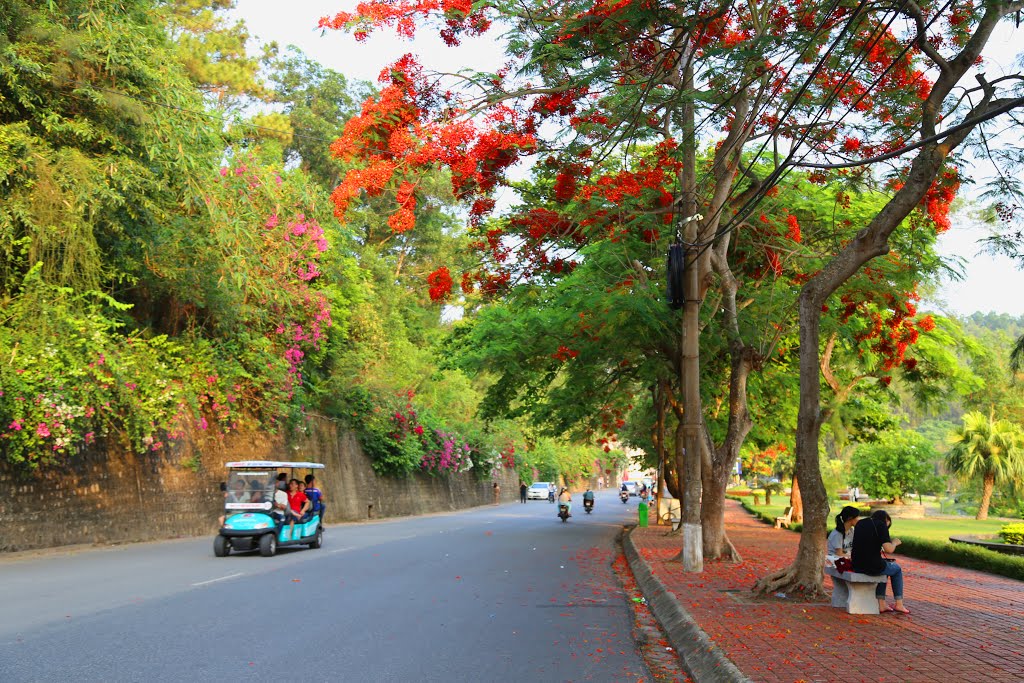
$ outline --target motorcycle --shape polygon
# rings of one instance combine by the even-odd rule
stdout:
[[[620,499],[623,504],[627,503],[628,501],[629,495],[627,491],[623,490],[621,491],[620,492]]]
[[[589,514],[591,513],[594,506],[594,501],[591,499],[584,499],[583,504],[586,513]]]
[[[570,515],[569,514],[569,505],[562,503],[560,503],[559,506],[558,516],[564,524]]]

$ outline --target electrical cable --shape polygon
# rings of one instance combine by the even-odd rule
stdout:
[[[701,251],[693,258],[699,257],[708,247],[730,231],[749,216],[766,193],[782,178],[787,166],[783,163],[769,174],[753,197],[749,198],[724,228],[720,228],[707,240],[686,245],[692,248],[701,247]],[[797,95],[790,100],[782,116],[778,117],[772,128],[765,136],[765,141],[749,165],[753,165],[767,147],[767,142],[778,129],[782,122],[792,111],[803,94],[823,67],[825,62],[854,24],[866,2],[861,2],[838,35],[807,76]],[[819,108],[817,119],[821,116],[831,101],[838,97],[841,88],[849,78],[843,78],[837,85]],[[790,151],[787,160],[791,159],[796,150],[807,138],[813,126],[807,126],[802,138]],[[710,219],[715,220],[726,207],[729,200],[725,200]],[[857,52],[862,53],[854,62],[866,59],[867,51],[866,46]],[[894,12],[888,26],[894,21],[898,12]],[[853,77],[851,69],[847,77]],[[904,4],[909,0],[903,0]]]
[[[734,215],[734,219],[724,228],[718,230],[713,236],[703,243],[692,245],[703,247],[694,258],[699,255],[722,236],[736,227],[751,214],[766,192],[790,172],[795,165],[790,162],[799,146],[798,144],[787,157],[786,163],[779,169],[781,173],[774,172],[770,176],[772,183],[764,182],[758,192]],[[840,125],[843,119],[852,112],[861,101],[870,94],[873,87],[879,83],[896,64],[901,57],[914,45],[914,41],[910,41],[890,64],[875,80],[869,88],[849,106],[846,112],[831,125],[832,131]],[[929,28],[947,7],[951,4],[953,0],[947,0],[946,4],[935,14],[925,27]],[[906,3],[904,2],[895,12],[893,17],[888,23],[886,30],[897,17]],[[814,118],[817,120],[830,103],[826,103],[819,111],[819,115]],[[811,153],[809,149],[800,159],[806,158]],[[834,96],[838,94],[837,89],[829,99],[834,102]],[[857,59],[858,63],[863,61],[864,54]],[[849,79],[845,78],[840,82],[840,86]],[[807,128],[808,132],[813,126],[814,121]],[[886,34],[880,32],[878,40]],[[955,131],[947,131],[947,135]],[[803,141],[808,137],[805,133]],[[848,75],[852,75],[852,68]]]

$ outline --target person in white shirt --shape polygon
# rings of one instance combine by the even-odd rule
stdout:
[[[851,506],[845,506],[835,518],[836,527],[829,535],[827,541],[827,555],[835,557],[850,557],[853,539],[853,530],[860,516],[860,510]]]

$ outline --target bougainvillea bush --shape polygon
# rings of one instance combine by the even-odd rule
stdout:
[[[172,220],[165,230],[153,233],[145,246],[144,261],[149,269],[146,298],[159,299],[164,319],[147,328],[136,327],[152,311],[96,291],[81,292],[45,282],[42,265],[29,270],[0,323],[0,347],[10,351],[0,369],[0,446],[9,461],[31,467],[54,462],[101,437],[123,440],[134,450],[160,449],[168,440],[180,437],[187,426],[216,433],[232,430],[249,420],[274,430],[300,417],[307,401],[304,370],[322,356],[332,321],[329,293],[318,287],[329,246],[324,229],[305,212],[316,203],[308,188],[278,171],[246,159],[212,172],[201,208]],[[126,292],[126,299],[140,299],[140,288]]]

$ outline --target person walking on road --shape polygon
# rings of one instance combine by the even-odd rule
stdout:
[[[524,504],[527,502],[527,486],[525,482],[521,482],[520,489],[520,502]]]
[[[498,483],[494,482],[492,486],[494,499],[493,504],[495,505],[499,505],[500,499],[500,487]]]

